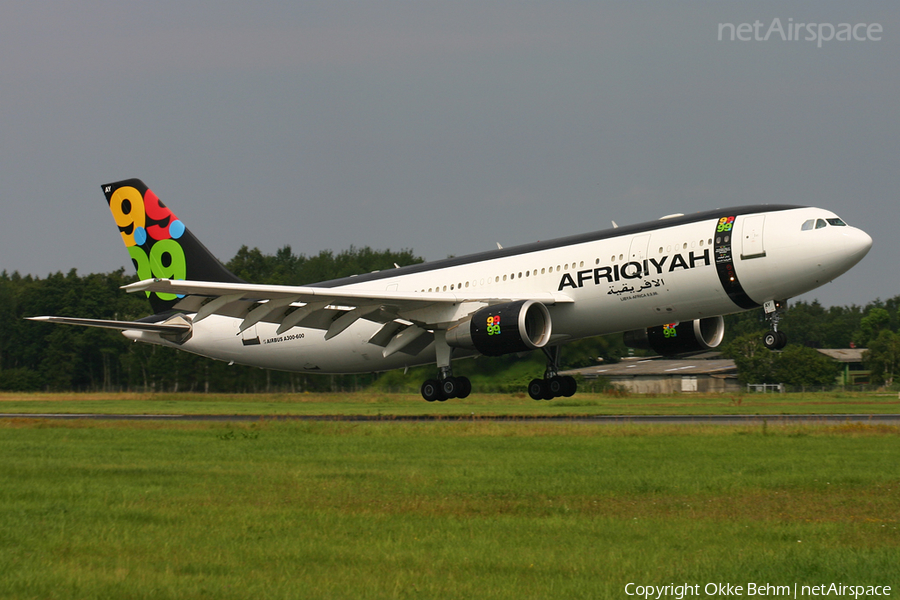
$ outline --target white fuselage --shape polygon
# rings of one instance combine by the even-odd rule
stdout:
[[[843,224],[833,213],[819,208],[781,207],[770,211],[765,206],[748,209],[722,210],[700,220],[689,216],[607,231],[593,237],[581,236],[405,268],[320,284],[324,287],[407,293],[457,292],[462,300],[470,296],[517,297],[550,292],[572,299],[548,307],[552,321],[551,346],[576,339],[755,309],[767,301],[788,299],[814,289],[841,275],[862,259],[873,243],[863,231]],[[382,347],[368,341],[383,325],[362,319],[328,341],[322,329],[296,327],[277,335],[275,323],[260,322],[240,333],[241,319],[214,315],[195,324],[191,338],[180,346],[151,333],[127,332],[134,339],[167,345],[220,360],[279,370],[336,373],[380,371],[435,362],[434,343],[415,354],[396,353],[385,358]],[[457,351],[457,357],[473,354]]]

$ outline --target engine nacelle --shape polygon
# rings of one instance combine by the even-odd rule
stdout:
[[[485,356],[497,356],[540,348],[546,345],[549,340],[551,332],[551,320],[549,312],[545,305],[533,300],[522,300],[514,302],[486,307],[476,312],[467,319],[447,330],[446,339],[450,346],[468,349],[474,349]]]
[[[667,356],[706,350],[717,347],[723,339],[725,330],[724,320],[722,316],[716,316],[702,319],[664,325],[642,330],[624,332],[624,342],[627,346],[640,349],[650,349],[659,354]]]

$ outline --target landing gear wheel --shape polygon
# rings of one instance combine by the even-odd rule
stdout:
[[[421,393],[424,399],[429,402],[440,401],[444,401],[451,398],[466,398],[471,392],[472,388],[470,380],[466,377],[454,377],[450,376],[440,380],[436,379],[430,379],[424,382],[421,387]]]
[[[764,346],[770,350],[782,350],[787,344],[787,336],[782,332],[773,330],[766,333],[763,339]]]
[[[471,392],[472,388],[470,380],[466,377],[457,377],[457,385],[458,389],[456,397],[462,399],[468,397]]]
[[[471,392],[471,383],[467,377],[448,377],[441,382],[441,389],[445,399],[454,398],[466,398]]]
[[[549,379],[535,379],[531,381],[528,387],[528,392],[530,397],[535,400],[551,400],[560,396],[564,396],[569,389],[568,377],[561,377],[557,376]],[[571,393],[574,394],[574,387],[571,387]],[[570,384],[575,385],[574,378]]]
[[[457,396],[458,390],[458,383],[457,378],[453,377],[449,377],[441,381],[441,391],[444,398],[453,398]]]
[[[421,387],[421,393],[424,399],[429,402],[433,402],[437,400],[444,400],[441,390],[440,382],[433,379],[429,379],[424,382]]]
[[[557,376],[553,376],[548,381],[548,389],[550,393],[552,398],[558,397],[563,395],[563,390],[565,389],[565,385],[563,377]]]
[[[529,383],[528,392],[530,397],[535,400],[542,400],[547,392],[547,388],[546,381],[542,379],[534,379]]]
[[[574,377],[570,376],[563,376],[562,379],[564,384],[563,387],[563,391],[562,395],[565,397],[572,397],[577,391],[577,383]]]

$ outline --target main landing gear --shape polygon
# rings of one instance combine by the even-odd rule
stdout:
[[[446,343],[445,332],[441,330],[435,330],[435,345],[437,358],[438,378],[426,380],[421,387],[421,394],[427,402],[442,401],[453,398],[466,398],[470,393],[472,388],[470,380],[465,377],[456,377],[452,375],[451,360],[452,348]],[[577,392],[577,382],[572,376],[559,376],[560,347],[541,348],[549,360],[543,379],[534,379],[529,383],[528,392],[534,400],[549,400],[561,396],[570,397]]]
[[[452,350],[446,341],[446,330],[435,330],[435,344],[437,359],[437,364],[439,373],[437,379],[426,380],[421,387],[421,393],[424,399],[429,402],[442,401],[452,398],[465,398],[471,393],[471,383],[467,377],[454,377],[452,373],[451,360]]]
[[[421,393],[424,399],[429,402],[440,401],[444,401],[451,398],[466,398],[471,392],[471,383],[467,377],[455,377],[448,373],[440,373],[446,376],[442,379],[431,379],[427,380],[422,384]]]
[[[558,376],[559,367],[560,347],[556,346],[551,348],[541,348],[549,360],[543,379],[533,379],[528,386],[528,392],[530,397],[535,400],[550,400],[559,396],[570,397],[577,392],[577,382],[572,376]]]
[[[764,335],[763,340],[764,345],[770,350],[776,351],[781,350],[787,345],[788,341],[786,334],[778,330],[778,324],[783,316],[783,312],[785,308],[785,302],[781,301],[767,301],[764,305],[766,319],[771,323],[772,329]]]

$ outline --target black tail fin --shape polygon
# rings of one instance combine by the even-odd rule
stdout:
[[[244,282],[227,270],[141,180],[130,179],[101,186],[112,213],[140,279],[180,279],[233,283]],[[173,294],[147,292],[154,313],[161,313],[173,308],[179,298]]]

